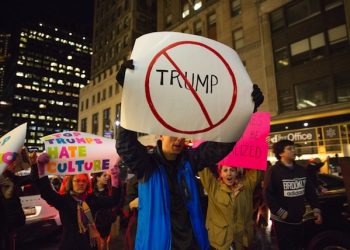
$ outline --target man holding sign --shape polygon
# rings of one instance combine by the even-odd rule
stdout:
[[[195,179],[196,173],[207,166],[214,165],[231,151],[235,143],[206,142],[194,149],[185,149],[183,137],[162,135],[154,151],[150,155],[145,147],[137,140],[137,133],[121,127],[117,144],[118,153],[129,168],[136,174],[139,181],[138,188],[139,201],[138,208],[138,225],[135,245],[135,249],[179,249],[183,250],[198,249],[205,250],[209,249],[209,243],[203,215],[201,210],[199,197]],[[252,96],[256,108],[263,102],[263,96],[259,88],[255,84]],[[133,68],[133,61],[129,61],[122,66],[117,78],[120,84],[124,83],[125,68]],[[170,110],[171,107],[164,106]]]

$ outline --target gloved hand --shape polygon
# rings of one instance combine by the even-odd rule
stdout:
[[[111,185],[114,187],[118,187],[119,183],[119,178],[120,170],[119,165],[116,164],[111,170],[110,173],[111,171]]]
[[[48,154],[45,152],[43,152],[37,159],[37,164],[38,168],[39,176],[42,176],[44,174],[45,170],[45,166],[48,162],[49,163],[50,158]]]
[[[255,113],[260,105],[262,104],[264,100],[264,96],[262,92],[258,86],[257,84],[253,84],[253,91],[251,95],[255,105],[254,106],[254,110],[253,112]]]
[[[134,70],[132,69],[134,69],[133,60],[131,59],[132,60],[128,60],[123,63],[120,68],[116,76],[116,79],[119,84],[123,87],[125,76],[126,68]]]

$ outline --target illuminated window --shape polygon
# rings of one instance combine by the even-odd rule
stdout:
[[[243,29],[240,29],[233,32],[233,48],[237,50],[238,49],[242,48],[244,46],[243,33]]]
[[[236,16],[241,14],[241,0],[231,0],[231,16]]]
[[[202,1],[200,0],[195,0],[194,3],[194,9],[195,11],[201,8],[202,6]]]
[[[332,51],[335,51],[345,47],[348,47],[348,38],[347,29],[345,24],[329,29],[328,31],[328,35],[329,43],[331,47]]]
[[[332,80],[329,78],[323,78],[312,82],[308,81],[307,83],[299,84],[295,85],[296,99],[297,105],[297,109],[301,109],[310,108],[323,105],[329,104],[334,102],[333,97],[333,93]]]
[[[189,4],[187,1],[183,4],[182,9],[182,18],[186,18],[190,13],[190,9]]]
[[[287,47],[284,47],[279,49],[274,52],[275,66],[276,70],[278,71],[288,66],[289,64],[289,57]]]
[[[45,104],[39,104],[39,108],[43,109],[47,107],[46,106]]]

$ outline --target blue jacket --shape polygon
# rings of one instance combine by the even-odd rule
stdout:
[[[202,212],[199,203],[199,197],[194,175],[200,170],[205,167],[214,165],[228,154],[233,148],[234,143],[221,143],[209,142],[201,144],[197,149],[185,149],[177,158],[175,162],[167,161],[164,157],[161,148],[161,142],[159,142],[155,150],[150,154],[142,144],[138,142],[136,132],[130,131],[121,127],[117,144],[117,151],[127,166],[137,175],[139,182],[139,208],[137,233],[135,245],[136,249],[145,249],[149,250],[158,249],[179,249],[183,250],[192,249],[192,235],[194,236],[195,242],[200,248],[204,250],[208,249],[209,245]]]

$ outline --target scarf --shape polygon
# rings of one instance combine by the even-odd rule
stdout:
[[[76,195],[72,195],[72,196],[77,202],[77,220],[79,231],[79,233],[84,234],[88,229],[90,241],[90,244],[92,247],[96,245],[99,237],[99,234],[96,228],[96,226],[90,208],[86,202],[85,201],[86,195],[79,198],[83,198],[83,200],[79,199]]]

